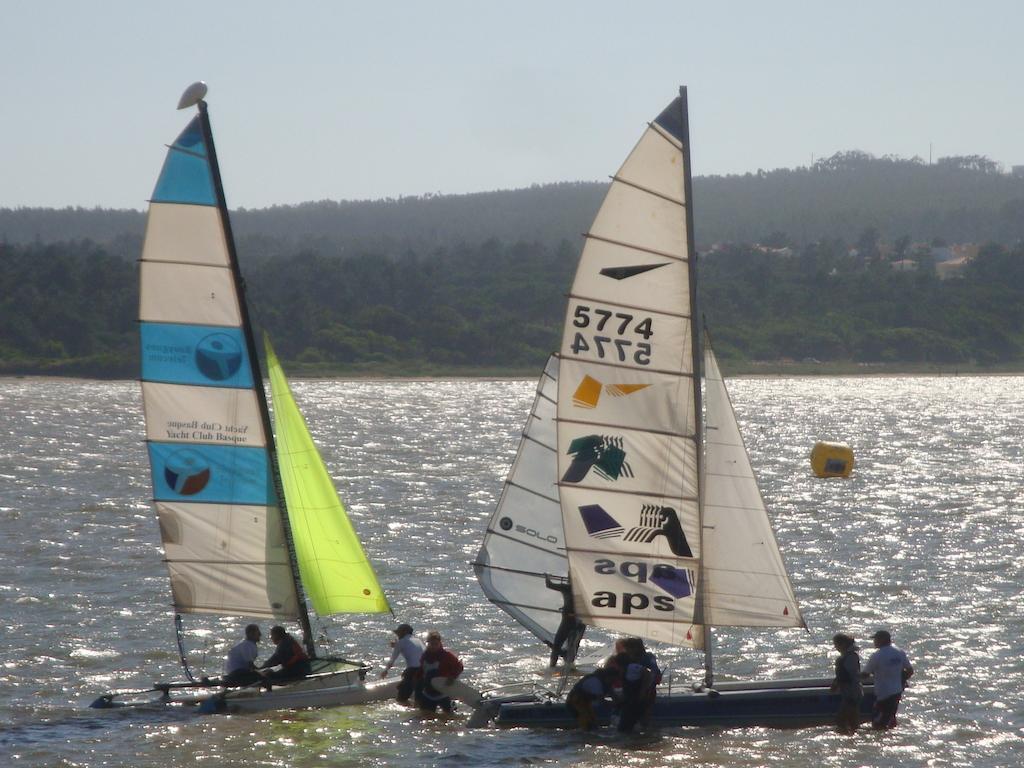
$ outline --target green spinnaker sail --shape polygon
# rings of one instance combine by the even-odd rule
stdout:
[[[279,469],[287,507],[287,513],[303,585],[317,614],[390,612],[390,606],[348,517],[303,417],[294,400],[290,388],[268,338],[264,337],[270,382]]]

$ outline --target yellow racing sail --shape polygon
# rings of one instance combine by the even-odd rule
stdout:
[[[271,391],[278,465],[297,560],[303,585],[317,614],[390,612],[390,606],[344,508],[303,417],[295,402],[285,376],[268,338],[264,337]]]

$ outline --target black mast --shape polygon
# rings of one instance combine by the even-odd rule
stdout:
[[[684,180],[685,218],[688,269],[689,273],[691,343],[693,371],[696,459],[698,494],[698,510],[700,544],[702,561],[704,556],[703,537],[704,481],[703,430],[702,426],[703,412],[701,384],[703,373],[703,365],[701,339],[697,301],[697,255],[695,247],[693,210],[692,203],[692,183],[687,88],[681,85],[679,94]],[[706,577],[701,568],[695,618],[702,627],[705,662],[705,687],[711,687],[713,683],[713,668],[711,642],[711,633],[704,616],[704,604],[706,600]]]

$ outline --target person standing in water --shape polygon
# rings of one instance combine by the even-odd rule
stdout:
[[[417,680],[416,700],[420,710],[436,712],[439,707],[448,714],[454,712],[454,702],[443,691],[447,684],[439,683],[440,689],[434,687],[433,683],[436,678],[448,678],[448,686],[463,672],[463,663],[452,653],[443,647],[440,632],[432,631],[427,634],[426,649],[421,658],[420,674]]]
[[[835,675],[830,690],[840,694],[840,704],[837,716],[837,724],[841,733],[851,735],[857,732],[860,721],[860,709],[863,693],[861,678],[860,658],[854,638],[844,633],[837,633],[833,638],[833,645],[840,655],[835,662]]]
[[[397,687],[397,701],[407,704],[415,688],[415,681],[420,673],[421,661],[425,648],[425,644],[413,634],[413,628],[408,624],[402,623],[393,630],[398,639],[393,644],[394,649],[391,657],[382,671],[380,677],[384,679],[400,655],[403,657],[406,665]]]
[[[913,675],[914,670],[905,652],[892,644],[890,632],[879,629],[872,637],[876,650],[868,660],[863,670],[863,676],[873,676],[876,700],[872,720],[872,728],[878,730],[887,730],[896,726],[896,714],[906,682]]]

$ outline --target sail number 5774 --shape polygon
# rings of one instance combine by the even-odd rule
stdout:
[[[574,309],[573,324],[576,328],[588,329],[587,333],[577,330],[570,348],[577,355],[592,351],[601,359],[609,358],[623,363],[630,359],[638,365],[650,365],[651,345],[647,342],[653,335],[651,317],[639,317],[626,312],[616,312],[603,308],[578,305]],[[642,337],[643,341],[628,336]]]

